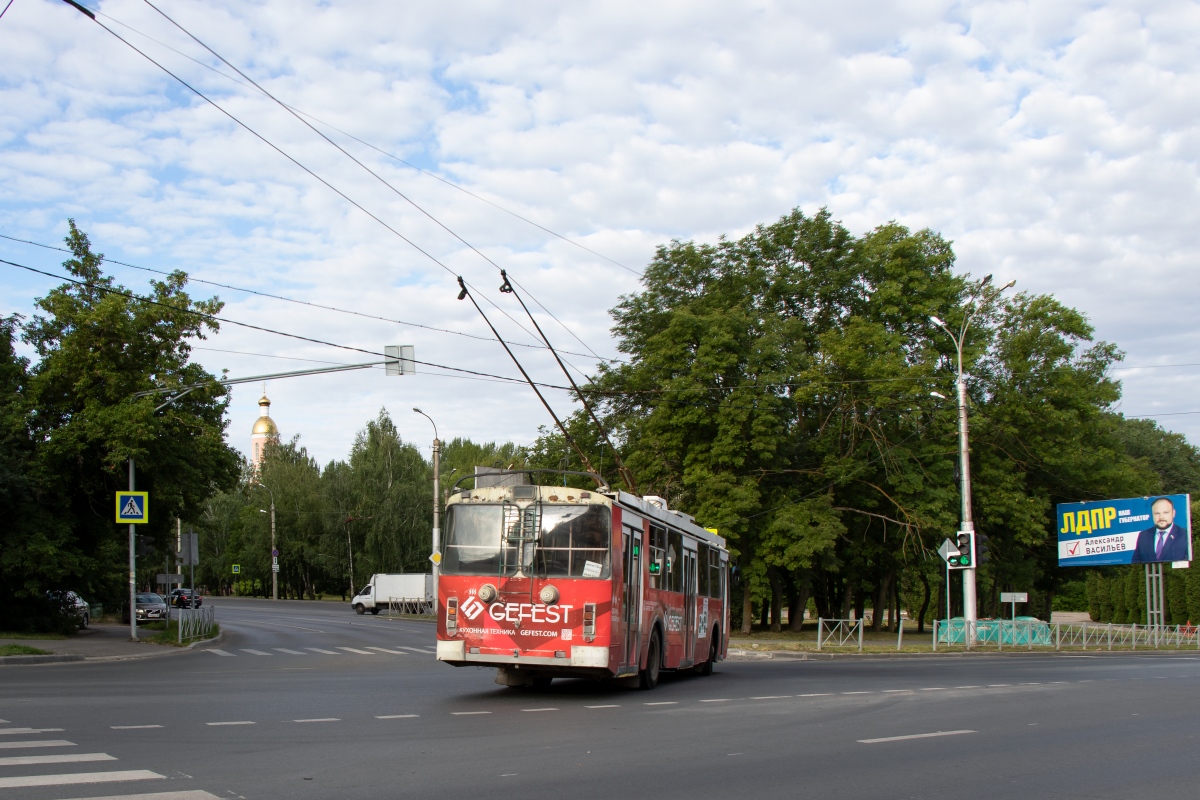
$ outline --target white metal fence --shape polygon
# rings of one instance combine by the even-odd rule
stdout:
[[[818,618],[817,650],[821,650],[825,647],[851,647],[856,646],[860,653],[863,648],[863,620],[835,619]]]
[[[180,642],[196,639],[203,639],[210,638],[214,635],[216,623],[215,618],[215,608],[210,606],[197,609],[177,609],[179,637]]]

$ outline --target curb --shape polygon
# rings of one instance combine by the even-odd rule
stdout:
[[[86,658],[81,655],[18,655],[0,657],[0,665],[31,665],[82,661]]]
[[[225,632],[223,628],[216,636],[208,639],[200,640],[189,645],[182,649],[190,650],[202,645],[220,642],[223,638]]]

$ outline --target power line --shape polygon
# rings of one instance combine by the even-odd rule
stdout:
[[[321,131],[292,108],[280,100],[232,63],[159,8],[150,0],[142,1],[187,36],[257,89],[265,96],[285,110],[310,130],[332,146],[384,186],[485,261],[499,271],[504,271],[496,262],[464,237],[444,223],[425,208]]]
[[[0,17],[1,19],[13,4],[16,0],[8,0],[8,2],[0,13]]]
[[[288,104],[282,104],[287,108],[310,119],[411,169],[433,179],[486,204],[571,245],[629,272],[640,278],[642,273],[573,239],[554,231],[437,174],[429,171],[309,113]],[[246,88],[259,89],[256,85],[242,81],[153,37],[102,11],[94,10],[95,14],[106,18],[134,33],[167,49],[209,71]]]
[[[449,334],[486,342],[493,341],[490,337],[442,328],[404,320],[379,316],[353,310],[307,301],[253,289],[208,280],[188,275],[188,281],[309,307],[369,319]],[[41,248],[67,253],[72,252],[65,248],[10,236],[0,233],[0,238]],[[141,266],[113,259],[105,258],[105,262],[138,270],[166,276],[171,274],[170,271]],[[529,344],[509,341],[511,345],[535,349],[546,349],[544,344]],[[587,354],[564,351],[579,357],[592,357]],[[605,359],[595,356],[603,361],[618,361],[618,359]]]

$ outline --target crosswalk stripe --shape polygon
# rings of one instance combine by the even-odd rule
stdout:
[[[12,741],[0,742],[0,749],[18,749],[47,747],[76,746],[75,743],[65,740],[31,740],[29,741]]]
[[[402,649],[425,654],[431,654],[435,652],[430,650],[415,647],[405,646],[397,646]]]
[[[277,651],[289,654],[298,655],[307,655],[301,651],[278,647],[275,648],[271,648]]]
[[[0,759],[0,766],[20,766],[42,764],[75,763],[105,761],[116,761],[116,757],[103,753],[83,753],[79,754],[61,754],[5,757]]]
[[[235,655],[224,650],[216,648],[210,648],[206,651],[220,656],[230,657],[234,657]]]
[[[305,649],[315,652],[330,655],[341,655],[335,651],[313,647],[309,647]]]
[[[0,735],[10,735],[19,734],[23,735],[36,734],[51,732],[61,732],[65,729],[59,728],[41,728],[41,729],[25,727],[13,728],[0,729]]]
[[[368,646],[368,649],[385,653],[399,655],[407,655],[407,653],[397,650],[393,650],[385,648],[372,646]]]
[[[115,796],[84,798],[76,798],[72,800],[220,800],[219,796],[200,790],[186,790],[184,791],[138,794],[134,795],[126,794]]]
[[[241,648],[242,652],[250,653],[251,654],[261,656],[269,656],[273,654],[258,650],[254,649]]]
[[[350,647],[339,646],[337,649],[359,654],[370,655],[375,654],[366,650],[358,649]]]
[[[59,775],[36,775],[13,777],[0,777],[0,789],[9,788],[23,788],[81,784],[164,779],[166,776],[147,770],[127,770],[119,771],[63,774]]]

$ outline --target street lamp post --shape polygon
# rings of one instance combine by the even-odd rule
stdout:
[[[956,382],[958,413],[961,504],[961,531],[974,534],[971,494],[966,378],[963,366],[963,349],[966,333],[973,318],[980,308],[977,304],[969,308],[957,335],[938,317],[930,316],[931,321],[949,335],[956,347],[957,365],[957,378]],[[963,571],[963,583],[964,619],[968,624],[977,621],[976,565],[973,558],[970,566]],[[1011,281],[985,299],[993,299],[1007,289],[1015,285],[1015,281]],[[986,287],[992,278],[990,274],[983,279],[982,286]]]
[[[278,588],[277,584],[278,574],[278,567],[276,543],[275,506],[272,490],[265,486],[262,488],[267,488],[270,495],[270,527],[271,535],[272,575],[272,600],[278,600]],[[260,513],[267,513],[266,510],[260,509]]]
[[[434,430],[434,439],[432,443],[433,481],[433,518],[432,541],[433,555],[437,556],[440,552],[440,455],[441,443],[439,439],[436,424],[431,417],[418,408],[413,408],[413,411],[429,420]],[[434,560],[432,572],[435,589],[435,592],[440,572],[440,564]]]

